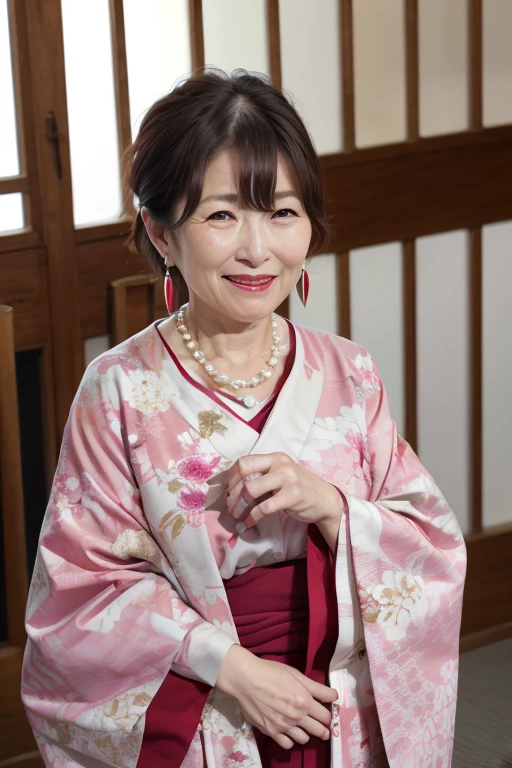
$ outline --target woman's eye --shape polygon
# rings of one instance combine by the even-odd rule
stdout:
[[[281,214],[287,214],[289,213],[295,216],[296,216],[296,212],[291,209],[281,209],[277,211],[276,210],[275,215],[279,218],[290,218],[289,216],[285,215],[278,215]]]
[[[218,211],[207,218],[216,221],[227,221],[227,218],[224,218],[232,215],[229,212],[225,211]],[[223,217],[221,218],[216,218],[218,217]]]

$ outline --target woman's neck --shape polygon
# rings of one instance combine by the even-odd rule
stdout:
[[[237,367],[249,364],[256,359],[270,356],[270,348],[273,343],[272,338],[272,315],[250,323],[244,323],[225,317],[220,316],[194,302],[190,302],[185,313],[185,324],[207,359],[215,364],[215,360],[222,361]]]
[[[236,324],[209,317],[207,313],[198,313],[199,321],[190,309],[186,314],[185,325],[207,359],[219,372],[227,375],[229,380],[248,379],[256,374],[265,366],[270,356],[270,348],[273,343],[271,325],[272,315],[253,324],[239,324],[241,330],[235,331]],[[176,314],[160,325],[160,330],[189,374],[211,389],[217,388],[204,369],[194,358],[183,342],[182,334],[176,328]],[[279,377],[283,370],[290,343],[289,329],[285,320],[274,314],[278,324],[279,345],[281,353],[278,358],[278,363],[273,369],[273,375],[255,389],[238,390],[237,395],[253,394],[259,400],[263,400],[271,394]],[[220,390],[232,394],[236,394],[230,389],[221,387]]]

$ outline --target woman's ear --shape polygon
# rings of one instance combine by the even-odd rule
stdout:
[[[151,217],[147,209],[143,206],[141,209],[141,215],[149,237],[153,245],[158,251],[168,266],[174,266],[174,262],[171,256],[168,243],[165,237],[165,228],[154,221]]]

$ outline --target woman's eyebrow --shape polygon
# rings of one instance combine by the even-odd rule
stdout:
[[[207,197],[200,201],[200,205],[206,202],[213,201],[226,202],[237,203],[238,199],[238,195],[231,193],[225,194],[214,194]],[[276,192],[274,196],[275,200],[288,197],[294,197],[300,200],[298,193],[293,190],[286,190],[284,191]]]

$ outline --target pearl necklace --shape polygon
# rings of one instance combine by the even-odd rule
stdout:
[[[277,332],[278,324],[276,320],[272,318],[272,345],[270,349],[270,355],[265,367],[249,379],[243,379],[229,380],[228,376],[219,372],[212,364],[208,362],[204,354],[199,348],[198,342],[193,338],[185,324],[185,311],[189,304],[184,304],[178,311],[176,322],[176,327],[181,336],[186,347],[198,363],[202,365],[207,373],[217,385],[224,386],[229,385],[235,390],[246,388],[255,388],[271,377],[277,364],[281,351],[279,347],[280,337]],[[258,402],[252,394],[236,398],[248,408],[254,407]]]

